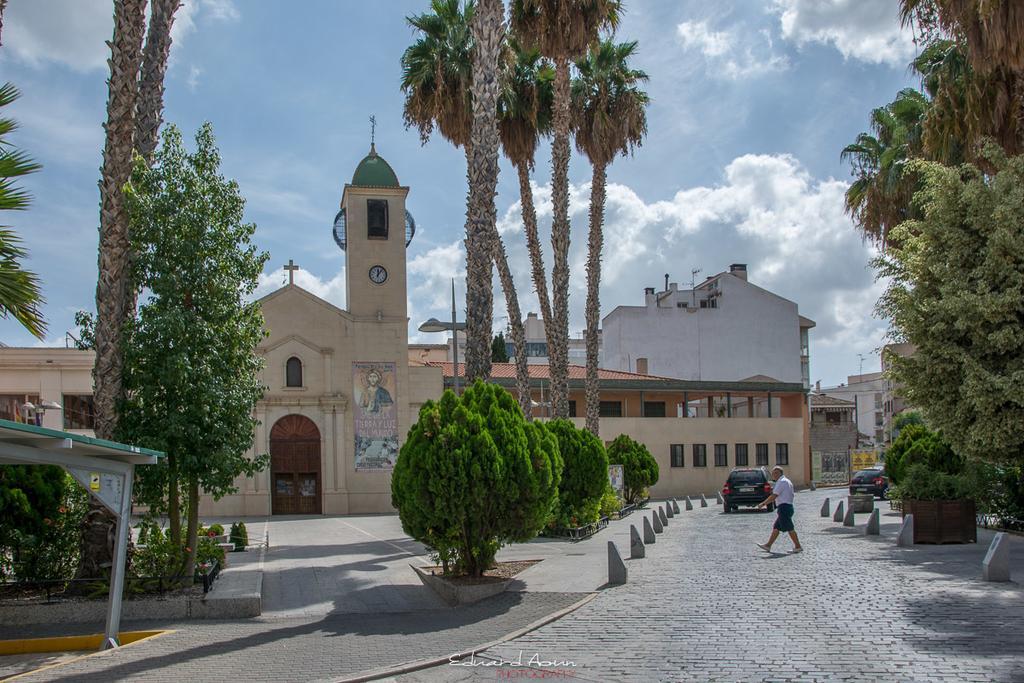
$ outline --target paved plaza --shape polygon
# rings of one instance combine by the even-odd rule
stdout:
[[[1024,538],[1013,537],[1013,584],[980,582],[980,563],[992,534],[981,531],[978,545],[896,547],[893,541],[899,519],[883,502],[882,537],[863,536],[867,515],[857,515],[858,528],[850,529],[817,515],[823,498],[846,496],[843,490],[798,493],[796,520],[807,552],[791,556],[788,539],[781,539],[771,556],[754,547],[766,538],[773,515],[748,511],[726,516],[717,504],[675,516],[642,560],[627,560],[629,583],[606,588],[606,542],[612,539],[628,557],[629,525],[643,523],[637,513],[579,544],[543,539],[503,550],[500,557],[545,559],[519,576],[512,592],[470,607],[447,609],[418,584],[407,564],[425,560],[423,547],[403,535],[396,516],[273,519],[268,524],[271,547],[264,560],[264,615],[234,622],[129,623],[128,628],[173,628],[175,632],[110,653],[88,657],[25,677],[24,681],[186,681],[241,677],[256,681],[346,680],[372,670],[385,679],[406,682],[492,680],[562,676],[591,681],[1024,681]],[[457,666],[442,664],[400,674],[403,664],[436,661],[498,642]],[[2,626],[2,637],[53,634],[53,628]],[[250,530],[258,535],[264,520],[250,520]],[[502,661],[522,661],[523,665],[483,666]],[[531,659],[554,664],[530,666]]]

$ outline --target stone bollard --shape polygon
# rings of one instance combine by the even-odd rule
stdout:
[[[635,525],[630,525],[630,558],[632,559],[645,558],[645,546]]]
[[[826,498],[823,503],[821,508],[820,515],[821,517],[826,518],[830,515],[830,499]]]
[[[982,566],[982,576],[985,581],[996,582],[1010,582],[1010,548],[1004,532],[996,533],[983,561]]]
[[[716,492],[717,500],[717,504],[722,505],[720,504],[724,504],[724,499],[720,492]]]
[[[652,516],[652,525],[655,533],[661,533],[664,531],[664,527],[660,520],[660,519],[658,514],[656,510]]]
[[[851,527],[855,526],[855,508],[851,505],[847,510],[845,516],[843,520],[843,525],[846,527]]]
[[[644,544],[654,544],[656,541],[655,531],[651,525],[650,519],[645,516],[643,517],[644,537]]]
[[[663,507],[658,505],[657,512],[658,516],[662,526],[667,528],[668,521],[667,516]]]
[[[838,522],[842,521],[844,517],[844,505],[843,501],[839,501],[835,512],[833,516],[833,521]]]
[[[865,528],[865,535],[880,535],[880,509],[874,509]]]
[[[680,513],[680,509],[676,499],[672,498],[670,501],[671,506],[675,515]]]
[[[707,501],[704,495],[705,494],[701,494],[700,503],[701,508],[706,508],[708,505]]]
[[[627,580],[627,569],[613,541],[608,541],[608,583],[614,585],[625,584]]]
[[[816,485],[814,481],[812,480],[810,483],[809,488],[811,491],[815,491],[816,489]]]
[[[686,496],[685,501],[685,508],[688,512],[693,510],[693,506],[692,502],[689,497],[690,496]]]
[[[900,547],[914,546],[913,520],[913,514],[906,514],[903,519],[903,523],[897,536],[897,545]]]
[[[666,500],[664,507],[666,514],[667,518],[671,518],[675,516],[670,502]]]

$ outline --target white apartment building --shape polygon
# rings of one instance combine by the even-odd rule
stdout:
[[[858,430],[861,434],[868,436],[874,446],[885,444],[886,430],[885,413],[884,409],[887,391],[887,381],[880,372],[848,376],[847,383],[831,387],[816,386],[816,392],[854,403]]]
[[[815,322],[799,314],[797,304],[748,282],[746,264],[732,264],[728,271],[709,277],[692,289],[681,289],[666,276],[666,289],[660,292],[646,287],[644,306],[619,306],[603,318],[600,367],[688,380],[707,381],[738,381],[763,378],[810,387],[808,334]]]

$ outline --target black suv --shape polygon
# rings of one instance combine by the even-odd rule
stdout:
[[[862,470],[856,472],[851,479],[849,490],[851,494],[864,494],[869,493],[881,499],[886,499],[889,486],[888,478],[885,475],[884,469],[878,468],[871,468]]]
[[[729,513],[737,509],[739,505],[755,506],[759,504],[771,495],[772,489],[772,482],[766,469],[762,468],[739,468],[732,470],[721,492],[724,500],[724,512]],[[775,504],[773,503],[766,507],[768,511],[774,510]]]

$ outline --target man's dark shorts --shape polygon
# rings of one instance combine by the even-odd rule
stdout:
[[[779,504],[777,507],[777,519],[774,524],[774,528],[781,532],[787,532],[794,531],[795,527],[792,520],[794,512],[794,508],[792,504]]]

